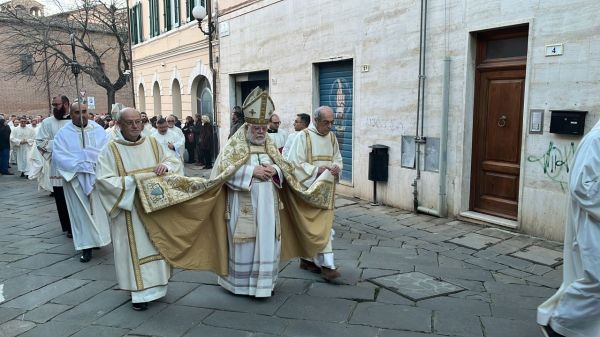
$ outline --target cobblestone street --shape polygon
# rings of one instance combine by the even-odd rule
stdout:
[[[338,284],[325,283],[319,276],[298,268],[298,261],[283,262],[274,296],[265,300],[232,295],[218,286],[214,273],[174,270],[166,298],[150,304],[149,311],[132,311],[129,293],[117,289],[111,246],[94,251],[91,263],[81,263],[71,241],[61,232],[54,201],[47,192],[37,191],[36,183],[15,176],[0,176],[0,336],[80,337],[147,336],[201,336],[256,337],[279,336],[408,337],[443,336],[478,337],[542,337],[535,321],[537,306],[556,291],[562,279],[562,244],[447,218],[437,218],[384,206],[372,207],[365,201],[343,197],[338,198],[334,228],[336,232],[333,244],[337,263],[343,277]],[[192,176],[207,173],[194,167],[187,167]]]

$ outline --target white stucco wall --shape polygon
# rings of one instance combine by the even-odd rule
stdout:
[[[400,167],[401,135],[415,135],[418,73],[420,1],[412,0],[365,1],[265,0],[223,15],[218,20],[229,24],[229,35],[220,38],[219,83],[219,110],[222,115],[222,140],[226,139],[234,93],[230,75],[262,70],[269,70],[270,91],[285,128],[290,129],[296,113],[310,113],[315,107],[315,63],[351,58],[354,62],[354,112],[353,185],[339,188],[342,193],[370,200],[373,183],[367,179],[369,146],[378,143],[390,146],[389,182],[378,185],[378,198],[385,204],[412,209],[412,183],[416,172]],[[559,183],[567,178],[565,166],[560,173],[547,174],[539,161],[552,143],[562,151],[563,159],[568,162],[570,143],[578,144],[580,137],[557,136],[549,133],[550,109],[577,109],[590,111],[586,120],[586,131],[593,126],[600,115],[599,91],[600,55],[600,26],[596,17],[600,10],[600,2],[594,0],[578,1],[519,1],[449,0],[445,2],[429,1],[427,39],[425,113],[424,128],[426,137],[439,137],[442,101],[443,59],[447,54],[451,60],[450,105],[448,152],[448,205],[451,216],[468,209],[473,108],[473,42],[469,32],[526,23],[530,29],[523,126],[522,164],[519,221],[521,231],[561,240],[566,200],[565,186]],[[432,208],[437,207],[438,173],[423,172],[419,184],[420,204]],[[543,135],[527,134],[530,109],[545,109]],[[563,56],[546,57],[544,45],[563,42],[565,51]],[[362,64],[369,64],[370,72],[359,72]]]

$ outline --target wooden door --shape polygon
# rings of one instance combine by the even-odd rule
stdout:
[[[485,52],[489,39],[481,39],[479,43],[479,63],[476,70],[473,145],[471,191],[471,209],[480,212],[517,220],[519,191],[522,128],[525,74],[525,55],[513,56],[514,53],[509,53],[510,57],[494,58],[486,57]],[[510,39],[514,40],[514,35],[509,35]],[[489,38],[490,32],[483,37]],[[505,35],[499,36],[506,39]],[[493,42],[497,45],[497,39]]]

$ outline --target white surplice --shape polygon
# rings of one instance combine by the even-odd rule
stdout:
[[[180,151],[182,150],[184,143],[183,133],[181,133],[181,138],[177,131],[168,128],[166,133],[164,135],[159,133],[158,129],[154,129],[151,135],[164,147],[165,151],[170,151],[175,152],[176,156],[182,161],[182,154]],[[183,163],[180,166],[180,170],[176,172],[172,172],[180,175],[184,175],[184,168]],[[169,143],[173,144],[174,150],[170,149],[168,146]]]
[[[95,183],[95,168],[99,152],[107,144],[107,138],[103,128],[93,121],[89,121],[83,132],[85,136],[85,149],[82,145],[82,129],[70,123],[61,128],[55,136],[53,145],[52,160],[56,167],[58,172],[64,179],[63,186],[70,222],[72,227],[73,241],[76,250],[80,250],[108,245],[111,241],[107,214],[102,206],[98,192],[94,187]]]
[[[25,173],[28,171],[28,156],[30,151],[34,144],[35,134],[35,129],[26,126],[24,127],[19,126],[13,128],[10,136],[10,140],[13,150],[14,155],[17,163],[17,171]],[[27,143],[20,144],[24,139]]]
[[[53,188],[48,173],[50,169],[50,161],[45,158],[40,150],[36,146],[32,146],[28,156],[28,170],[27,174],[29,180],[37,180],[38,186],[38,190],[45,190],[49,192],[53,192]],[[37,139],[39,132],[41,128],[39,126],[35,128],[36,132],[35,139]],[[52,154],[46,154],[46,157],[50,157]]]
[[[286,140],[286,142],[282,150],[282,156],[287,160],[289,155],[289,151],[298,133],[299,132],[295,132],[290,134],[289,134]]]
[[[333,132],[330,132],[326,135],[320,135],[312,122],[309,127],[297,133],[293,142],[289,150],[286,154],[286,160],[290,161],[294,165],[295,171],[295,175],[307,188],[319,179],[324,179],[331,176],[322,174],[318,176],[318,167],[323,166],[331,167],[336,164],[341,170],[343,166],[342,159],[337,139]],[[332,245],[334,231],[333,228],[329,240],[326,246],[313,260],[317,265],[335,269],[334,256]]]
[[[281,171],[264,151],[264,146],[260,146],[263,150],[251,154],[248,160],[227,183],[228,189],[228,201],[230,218],[228,222],[229,266],[229,275],[225,277],[219,277],[218,282],[221,286],[233,293],[258,297],[269,297],[275,286],[278,274],[280,250],[281,244],[279,232],[279,201],[277,191],[281,186],[283,176]],[[277,172],[277,180],[264,182],[252,178],[254,167],[262,164],[273,165]]]
[[[267,133],[268,135],[275,144],[277,148],[281,150],[284,146],[286,143],[287,138],[289,134],[290,133],[286,130],[281,128],[279,128],[276,133]]]
[[[569,179],[569,200],[565,230],[563,277],[562,285],[554,295],[538,307],[537,322],[542,325],[550,325],[556,332],[569,337],[600,337],[600,121],[594,127],[581,141],[574,156],[572,168]]]
[[[152,137],[142,137],[135,142],[126,141],[119,131],[116,136],[100,153],[96,170],[97,184],[103,206],[109,215],[114,252],[115,267],[118,284],[121,289],[132,291],[132,302],[147,302],[165,296],[171,272],[170,266],[157,251],[147,234],[145,228],[138,215],[138,210],[134,203],[136,191],[136,184],[132,174],[138,172],[152,172],[159,163],[166,165],[170,173],[179,170],[181,163],[172,151],[164,151],[162,146]]]
[[[64,125],[72,123],[70,119],[63,119],[59,120],[52,116],[43,120],[36,135],[36,145],[42,153],[43,157],[49,161],[48,166],[49,166],[49,170],[45,172],[43,170],[43,174],[47,174],[47,178],[43,179],[49,179],[53,187],[54,186],[62,186],[63,179],[57,171],[55,166],[52,162],[51,154],[53,150],[53,142],[56,134]]]

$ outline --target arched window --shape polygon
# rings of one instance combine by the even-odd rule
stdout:
[[[181,91],[179,82],[176,78],[172,84],[172,114],[176,116],[180,119],[182,118],[182,110],[181,95]]]
[[[212,96],[212,92],[207,78],[199,74],[192,83],[191,93],[192,95],[192,112],[194,115],[197,114],[207,115],[210,117],[211,121],[214,120],[213,111]]]
[[[143,84],[140,84],[138,90],[138,108],[140,112],[146,112],[145,92],[145,90]]]
[[[156,116],[161,115],[161,97],[160,88],[158,82],[154,82],[153,89],[153,115]]]

